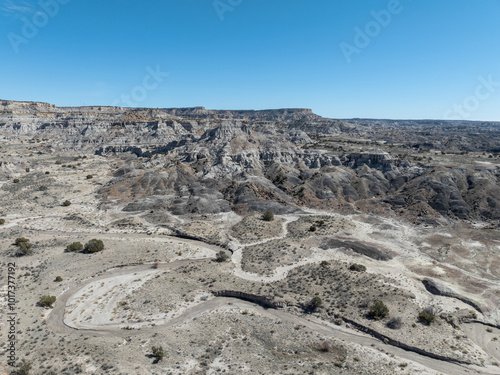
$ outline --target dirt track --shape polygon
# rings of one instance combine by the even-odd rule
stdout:
[[[90,329],[75,329],[68,326],[64,323],[64,315],[67,302],[76,292],[91,283],[106,278],[117,277],[152,269],[150,264],[117,268],[110,270],[71,288],[58,297],[54,307],[47,319],[48,328],[56,333],[68,335],[82,335],[127,337],[133,335],[148,334],[189,321],[202,314],[217,310],[239,307],[250,309],[261,315],[280,319],[286,321],[303,325],[318,333],[337,337],[364,346],[374,345],[405,360],[417,362],[431,369],[448,374],[494,374],[499,372],[497,368],[486,369],[473,366],[465,366],[437,360],[430,358],[392,346],[386,344],[372,337],[351,329],[339,327],[310,317],[294,315],[282,310],[265,309],[252,303],[230,298],[216,297],[186,310],[179,316],[170,320],[165,324],[152,327],[131,330],[114,327],[100,326]],[[159,265],[158,271],[176,268],[185,265],[202,261],[187,259]]]

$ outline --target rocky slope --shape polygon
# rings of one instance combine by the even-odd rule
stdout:
[[[254,111],[233,111],[207,110],[203,107],[176,109],[132,109],[116,107],[57,107],[46,103],[0,101],[0,135],[6,139],[19,138],[39,146],[39,152],[71,151],[101,155],[117,154],[123,156],[124,166],[116,169],[110,182],[99,191],[104,204],[120,202],[126,211],[167,210],[176,215],[190,213],[215,213],[233,210],[242,213],[270,209],[276,213],[295,212],[302,206],[334,209],[350,212],[358,210],[381,213],[397,212],[421,222],[434,223],[441,217],[468,220],[498,221],[500,217],[500,169],[495,147],[500,143],[500,125],[495,123],[365,120],[333,120],[320,117],[308,109],[289,109]],[[462,164],[459,160],[442,159],[442,154],[455,150],[454,157],[467,153],[476,153]],[[11,178],[10,168],[3,168],[3,178]],[[414,151],[420,155],[412,160],[408,156]]]

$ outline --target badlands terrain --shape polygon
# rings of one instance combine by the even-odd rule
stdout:
[[[220,111],[201,108],[163,109],[104,107],[57,107],[46,103],[0,101],[0,232],[1,240],[0,373],[11,374],[22,368],[10,366],[11,345],[15,346],[16,366],[24,360],[31,364],[30,374],[500,374],[500,123],[353,119],[337,120],[323,118],[306,109],[250,111]],[[84,245],[93,239],[102,240],[103,251],[67,250],[74,241]],[[11,325],[6,316],[15,310],[15,340],[9,338]],[[41,306],[41,296],[55,296],[52,306]],[[15,281],[15,304],[9,300],[9,284]],[[153,348],[162,348],[161,358]]]

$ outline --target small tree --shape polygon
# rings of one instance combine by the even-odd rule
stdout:
[[[88,253],[94,253],[99,252],[104,250],[104,245],[102,240],[95,239],[91,239],[93,240],[88,241],[85,245],[83,252]]]
[[[379,320],[384,318],[388,315],[389,311],[387,307],[382,301],[379,300],[375,301],[370,308],[368,315],[371,318],[375,320]]]
[[[272,211],[268,210],[262,214],[262,220],[266,221],[270,221],[269,222],[274,220],[274,215]]]
[[[309,302],[306,307],[307,307],[307,310],[314,311],[315,311],[322,305],[322,301],[320,297],[316,296],[309,301]]]
[[[155,361],[156,363],[163,360],[164,356],[164,350],[162,347],[162,346],[157,347],[153,346],[152,349],[152,353],[155,359]]]
[[[229,259],[229,257],[227,253],[225,251],[221,250],[216,255],[216,261],[220,263],[225,262]]]
[[[311,232],[315,232],[317,229],[317,227],[313,225],[311,227],[310,225],[309,231]]]
[[[45,295],[41,297],[38,303],[39,306],[44,307],[52,307],[53,303],[55,303],[56,299],[56,297],[54,296]]]
[[[63,206],[70,206],[71,205],[71,201],[67,200],[66,199],[63,203]]]
[[[73,242],[73,243],[67,246],[65,252],[75,252],[83,250],[84,246],[79,242]]]

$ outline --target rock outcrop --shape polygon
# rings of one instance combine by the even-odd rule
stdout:
[[[441,147],[458,134],[468,142],[476,137],[476,133],[469,134],[461,129],[475,129],[476,123],[439,122],[435,124],[430,122],[375,120],[333,120],[320,117],[308,109],[287,109],[252,111],[208,110],[202,107],[154,109],[93,106],[89,107],[57,107],[51,104],[31,102],[0,101],[0,136],[13,141],[23,140],[38,145],[39,152],[70,151],[136,159],[138,168],[117,170],[109,185],[100,190],[102,200],[117,199],[129,210],[147,211],[153,207],[164,209],[176,214],[225,212],[232,209],[243,212],[271,209],[277,213],[299,211],[301,206],[324,208],[350,207],[367,211],[408,213],[426,223],[442,216],[463,220],[477,219],[492,221],[500,220],[500,167],[487,165],[473,167],[415,165],[378,147],[355,152],[345,152],[341,146],[336,151],[322,146],[321,140],[339,136],[349,139],[372,139],[379,144],[403,142],[402,132],[413,132],[418,144],[406,147]],[[492,142],[500,140],[500,126],[494,123],[480,124],[489,137],[478,148],[493,150]],[[2,163],[5,176],[15,172]]]

